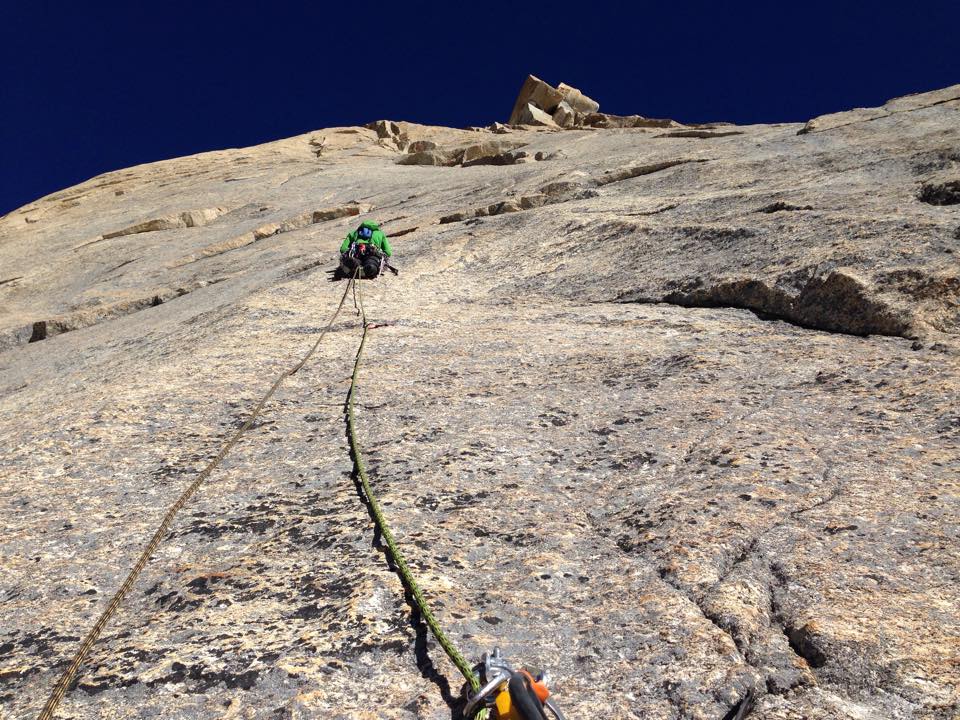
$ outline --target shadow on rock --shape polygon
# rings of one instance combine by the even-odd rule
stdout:
[[[404,587],[404,600],[410,610],[409,623],[415,632],[415,655],[417,667],[423,677],[436,685],[444,701],[451,710],[451,720],[463,720],[463,701],[452,694],[448,679],[439,672],[429,656],[427,639],[428,629],[418,605],[414,599],[411,589],[399,570],[388,548],[382,541],[382,533],[376,519],[370,499],[365,493],[359,472],[356,454],[351,443],[348,410],[351,392],[348,390],[344,404],[345,434],[351,449],[351,458],[353,462],[351,477],[358,497],[366,509],[373,525],[373,533],[371,545],[382,553],[389,569],[398,575]]]

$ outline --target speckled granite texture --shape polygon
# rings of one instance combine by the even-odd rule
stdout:
[[[556,698],[570,717],[721,720],[750,687],[757,691],[756,720],[956,718],[960,669],[958,474],[960,467],[960,204],[950,202],[950,185],[960,178],[960,86],[807,123],[671,132],[662,129],[462,131],[397,123],[397,132],[453,149],[508,138],[511,164],[447,167],[404,165],[398,144],[367,128],[334,128],[258,147],[211,153],[109,173],[0,218],[0,718],[34,718],[59,673],[170,504],[280,372],[300,358],[334,309],[343,285],[327,281],[341,237],[362,218],[378,219],[392,236],[401,273],[363,284],[370,314],[380,324],[369,339],[357,413],[373,479],[397,534],[447,630],[470,658],[500,644],[511,659],[550,670]],[[352,481],[342,410],[360,330],[351,308],[307,367],[286,382],[257,424],[187,508],[93,653],[57,716],[79,718],[457,718],[460,678],[406,604]]]

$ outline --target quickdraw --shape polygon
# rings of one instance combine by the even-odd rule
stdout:
[[[481,664],[478,668],[483,685],[477,692],[468,698],[463,715],[470,719],[480,710],[485,708],[491,710],[496,720],[547,720],[546,710],[557,720],[565,720],[562,713],[552,700],[546,684],[548,679],[544,673],[532,674],[526,669],[515,670],[503,657],[500,648],[494,648],[493,654],[485,654]]]

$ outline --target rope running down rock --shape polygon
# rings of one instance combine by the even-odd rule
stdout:
[[[254,408],[249,417],[222,448],[217,455],[198,475],[167,511],[158,527],[124,581],[121,585],[84,639],[69,665],[60,677],[39,715],[37,720],[52,720],[57,708],[76,677],[83,663],[105,627],[133,586],[149,560],[164,538],[178,512],[190,499],[259,416],[263,408],[285,379],[297,373],[313,355],[341,311],[355,280],[352,278],[345,289],[336,310],[312,347],[296,365],[282,372]]]
[[[432,612],[422,590],[409,568],[384,516],[379,502],[371,487],[357,434],[354,408],[363,353],[370,325],[365,314],[361,283],[354,283],[358,291],[360,312],[362,317],[363,333],[357,353],[348,396],[346,411],[350,442],[356,471],[375,523],[385,541],[401,579],[413,598],[425,622],[441,647],[467,681],[474,694],[480,690],[480,679],[471,666],[444,632]],[[483,707],[475,716],[479,720],[486,720],[489,711]]]

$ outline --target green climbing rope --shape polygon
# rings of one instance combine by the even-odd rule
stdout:
[[[378,500],[370,484],[357,434],[354,407],[360,369],[369,327],[363,304],[362,284],[354,277],[353,284],[358,288],[359,304],[363,327],[363,332],[358,350],[352,375],[346,410],[350,442],[356,471],[375,522],[388,548],[401,579],[413,598],[426,624],[439,644],[467,681],[474,693],[480,691],[480,678],[442,629],[432,612],[421,588],[410,570],[385,518]],[[489,711],[484,707],[474,716],[479,720],[486,720]]]
[[[168,510],[125,579],[84,639],[67,668],[63,671],[39,715],[37,720],[52,720],[60,703],[79,673],[80,669],[103,630],[132,588],[149,560],[165,537],[176,516],[259,417],[264,407],[286,378],[298,373],[315,353],[341,311],[351,288],[356,294],[360,285],[356,274],[348,284],[333,315],[312,346],[300,361],[280,374],[254,407],[245,422],[223,446],[217,455],[195,478]],[[410,571],[387,524],[368,480],[355,428],[354,401],[362,355],[369,327],[363,310],[362,287],[359,291],[359,307],[363,321],[363,333],[355,364],[348,401],[348,418],[351,444],[358,474],[377,523],[403,580],[410,591],[426,623],[441,646],[467,680],[474,692],[479,691],[479,678],[442,630],[431,612],[423,593]],[[474,717],[485,720],[488,713],[484,708]]]

